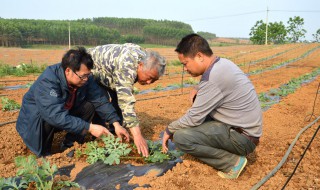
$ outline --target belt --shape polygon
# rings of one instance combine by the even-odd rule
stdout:
[[[255,137],[247,135],[244,131],[243,128],[238,128],[232,127],[230,128],[236,131],[244,136],[253,143],[257,146],[259,143],[259,137]]]

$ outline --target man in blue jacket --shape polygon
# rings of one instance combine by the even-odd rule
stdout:
[[[102,118],[107,122],[114,125],[117,136],[129,141],[129,135],[126,129],[119,124],[120,119],[112,105],[107,99],[103,92],[93,79],[91,71],[93,67],[93,61],[91,55],[86,52],[85,48],[81,47],[75,50],[69,50],[64,56],[61,63],[50,66],[42,73],[24,96],[16,127],[18,132],[29,149],[38,156],[44,156],[50,154],[54,133],[58,131],[65,130],[68,132],[63,142],[63,147],[71,147],[75,141],[82,143],[87,132],[91,133],[94,137],[99,137],[102,135],[110,135],[111,133],[103,126],[91,123],[94,113],[98,114]]]

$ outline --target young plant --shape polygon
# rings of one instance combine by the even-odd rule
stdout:
[[[152,88],[153,90],[158,91],[162,90],[163,88],[161,84],[158,84],[156,87]]]
[[[92,164],[98,161],[98,160],[102,160],[105,164],[111,165],[120,163],[120,157],[126,156],[131,152],[131,148],[128,148],[129,145],[120,141],[120,138],[116,138],[112,135],[107,135],[109,136],[102,136],[101,139],[104,144],[104,146],[99,146],[98,142],[96,141],[91,142],[87,143],[87,148],[85,149],[85,153],[87,156],[87,162],[91,164]]]
[[[57,170],[57,165],[50,166],[50,163],[44,159],[42,159],[42,164],[38,165],[37,161],[35,156],[31,155],[26,158],[22,156],[16,157],[15,160],[16,167],[18,168],[17,175],[18,177],[11,178],[5,179],[0,179],[0,187],[4,187],[10,189],[24,189],[28,188],[28,184],[33,183],[36,187],[36,189],[44,190],[55,189],[60,189],[64,187],[79,187],[78,183],[67,181],[58,181],[55,185],[54,180],[54,174]]]
[[[155,163],[156,162],[162,162],[166,160],[170,160],[175,159],[179,157],[183,154],[181,151],[174,150],[170,150],[166,153],[162,153],[162,147],[161,142],[154,142],[149,140],[147,141],[149,149],[149,157],[136,156],[132,157],[128,156],[131,152],[132,148],[128,148],[130,144],[122,143],[119,138],[116,138],[111,135],[107,136],[102,136],[101,139],[104,145],[102,145],[96,141],[91,142],[87,143],[87,147],[84,152],[85,155],[87,155],[87,162],[92,164],[100,160],[109,165],[120,164],[121,159],[141,159],[147,162]],[[77,151],[77,155],[79,156],[82,154]],[[135,145],[132,147],[136,149]]]
[[[145,157],[145,161],[148,162],[154,163],[157,162],[162,162],[166,160],[170,160],[175,159],[183,155],[183,152],[176,150],[170,150],[166,153],[163,153],[162,150],[162,145],[160,141],[153,142],[153,141],[148,140],[147,142],[149,149],[149,157]]]
[[[104,160],[106,157],[106,149],[103,147],[99,147],[97,141],[94,141],[86,143],[87,147],[85,150],[85,154],[87,155],[87,162],[91,164],[92,164],[98,161],[99,160]]]
[[[4,188],[9,189],[19,190],[22,189],[27,189],[28,187],[28,182],[25,180],[20,179],[18,183],[18,179],[15,177],[11,177],[6,179],[4,178],[0,178],[0,189]]]
[[[188,78],[185,82],[185,84],[195,85],[199,83],[196,79],[192,78]]]
[[[104,161],[104,163],[111,165],[114,163],[119,164],[120,162],[120,157],[125,156],[126,156],[131,152],[131,148],[128,148],[129,144],[123,143],[120,140],[122,139],[118,138],[113,137],[115,136],[110,135],[108,136],[104,136],[102,137],[102,141],[104,142],[107,154],[108,154],[108,156]]]
[[[4,111],[8,111],[20,109],[21,106],[16,102],[15,101],[10,99],[6,97],[2,97],[1,99],[2,105],[2,110]]]

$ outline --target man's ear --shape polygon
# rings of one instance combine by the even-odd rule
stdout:
[[[195,57],[197,59],[201,62],[205,61],[204,60],[204,55],[200,52],[198,52]]]
[[[65,75],[67,76],[70,75],[70,74],[72,71],[68,66],[65,71]]]

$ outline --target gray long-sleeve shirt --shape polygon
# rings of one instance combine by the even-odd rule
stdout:
[[[186,114],[179,119],[169,124],[168,129],[171,133],[183,128],[195,127],[203,123],[205,119],[208,115],[215,120],[237,127],[241,127],[249,136],[260,137],[262,134],[262,112],[256,92],[253,85],[247,76],[243,73],[239,67],[229,60],[222,58],[213,63],[203,75],[198,86],[198,91],[196,99],[192,106],[187,112]]]

